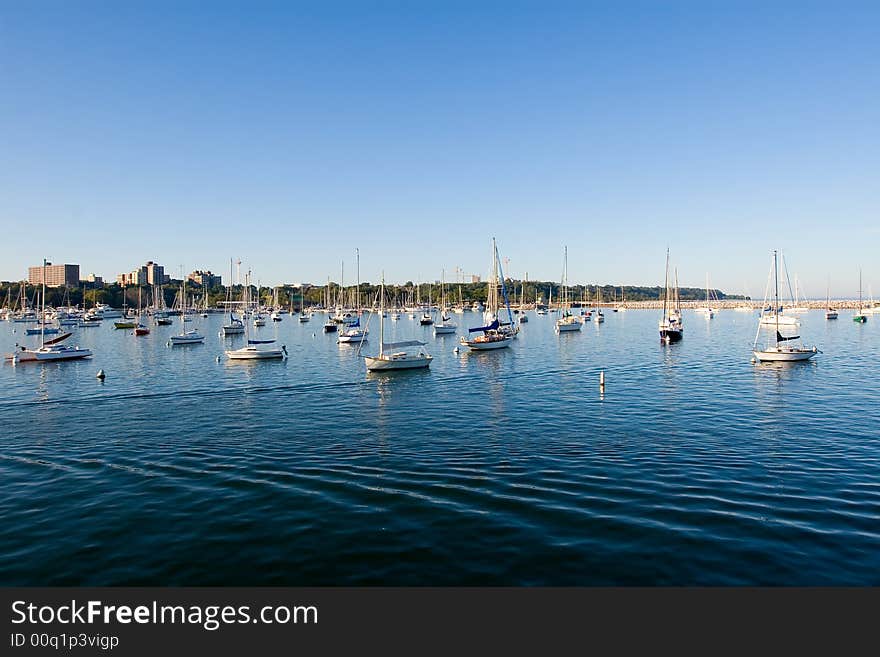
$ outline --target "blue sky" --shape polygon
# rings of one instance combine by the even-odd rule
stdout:
[[[147,3],[0,3],[0,279],[17,279],[45,257],[109,277],[152,259],[172,270],[206,268],[227,275],[229,258],[241,259],[263,283],[338,279],[341,260],[353,282],[356,247],[361,251],[361,279],[375,279],[383,268],[388,280],[454,278],[456,269],[485,276],[489,266],[489,238],[495,234],[512,275],[559,280],[565,243],[569,248],[569,279],[577,283],[660,284],[668,244],[683,284],[703,285],[708,271],[713,287],[762,294],[772,247],[783,249],[809,295],[822,297],[829,275],[835,294],[855,294],[861,264],[867,285],[880,282],[876,255],[880,232],[880,3],[495,2]]]

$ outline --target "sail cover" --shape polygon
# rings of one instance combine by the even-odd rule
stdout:
[[[70,337],[73,333],[66,333],[62,335],[55,338],[51,340],[47,340],[43,343],[46,345],[50,345],[59,343],[65,340]]]
[[[500,327],[500,323],[496,318],[490,325],[483,327],[472,328],[468,329],[470,333],[471,332],[483,331],[494,330],[498,329]]]
[[[390,350],[416,346],[422,346],[427,343],[415,340],[410,340],[408,341],[404,341],[388,343],[383,343],[382,346],[383,351],[386,350]]]
[[[777,342],[781,342],[791,340],[799,339],[801,337],[797,335],[793,336],[785,337],[781,335],[781,333],[777,331]]]

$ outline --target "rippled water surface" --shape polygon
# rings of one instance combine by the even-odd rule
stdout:
[[[258,330],[286,345],[291,357],[285,362],[233,363],[216,359],[229,341],[219,337],[220,315],[202,321],[206,344],[171,348],[165,342],[180,326],[157,327],[145,338],[107,326],[80,330],[70,341],[93,349],[93,359],[69,363],[0,365],[0,583],[41,585],[358,584],[628,585],[645,584],[880,584],[880,319],[856,326],[847,313],[830,323],[817,311],[806,317],[800,333],[824,352],[808,363],[778,366],[749,363],[757,316],[725,310],[711,320],[686,312],[686,336],[680,344],[661,346],[657,334],[658,311],[607,312],[604,325],[587,324],[581,333],[554,335],[552,316],[531,316],[510,350],[455,354],[456,336],[436,337],[410,318],[388,323],[400,339],[423,335],[434,358],[429,371],[368,375],[356,349],[321,331],[322,315],[303,325],[291,318]],[[24,325],[0,323],[0,352],[24,340]],[[600,369],[608,376],[604,396],[597,385]],[[469,312],[455,321],[478,325]]]

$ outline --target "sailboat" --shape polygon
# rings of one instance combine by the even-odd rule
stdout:
[[[679,300],[678,296],[677,273],[676,278],[674,293],[670,287],[669,272],[669,249],[667,249],[665,290],[663,302],[663,314],[659,324],[659,331],[661,340],[667,343],[676,342],[681,340],[683,336],[683,326]]]
[[[428,287],[428,301],[427,306],[423,306],[423,313],[420,319],[420,325],[434,325],[434,320],[430,313],[432,309],[431,294],[431,286],[429,282]]]
[[[528,323],[528,318],[527,311],[524,298],[525,290],[525,285],[527,277],[527,273],[521,284],[520,308],[519,323]]]
[[[354,321],[347,319],[344,323],[345,329],[340,332],[337,339],[337,343],[360,343],[366,341],[368,332],[366,328],[361,329],[360,322],[360,298],[359,294],[360,290],[359,269],[359,250],[356,248],[357,262],[357,276],[356,299],[355,304],[356,308]]]
[[[134,329],[134,335],[139,336],[147,335],[151,332],[149,328],[141,322],[142,312],[142,290],[140,286],[138,286],[138,300],[137,321],[137,325]]]
[[[461,336],[460,343],[472,350],[490,350],[508,347],[515,336],[515,331],[511,330],[513,323],[508,301],[505,295],[509,320],[508,325],[502,325],[498,318],[498,284],[500,267],[495,239],[493,236],[492,240],[493,262],[493,273],[488,285],[487,306],[483,318],[489,324],[485,326],[468,329],[469,334],[478,332],[483,334],[471,339]],[[503,292],[505,290],[502,273],[501,283]]]
[[[866,313],[864,311],[862,304],[863,304],[862,297],[862,271],[860,267],[859,272],[859,301],[858,310],[853,316],[853,321],[859,323],[866,323],[868,318]]]
[[[300,312],[297,320],[301,323],[306,323],[310,321],[311,317],[311,312],[307,310],[306,311],[304,294],[305,292],[305,285],[300,285],[300,294],[301,298],[300,305]],[[293,313],[291,311],[291,316]]]
[[[47,341],[45,338],[46,332],[44,323],[41,331],[40,346],[36,348],[28,348],[24,346],[16,345],[19,350],[11,354],[7,354],[6,359],[12,361],[13,364],[20,362],[33,361],[56,361],[80,359],[92,356],[91,350],[77,346],[67,346],[60,344],[73,334],[69,332]],[[42,308],[41,316],[45,317],[46,281],[46,268],[49,263],[44,258],[42,276],[42,298],[41,302]]]
[[[453,307],[453,312],[457,314],[463,314],[465,311],[465,307],[463,301],[461,283],[460,281],[458,284],[458,295],[459,299],[458,304]]]
[[[336,332],[338,331],[338,323],[334,321],[330,315],[330,311],[332,304],[330,281],[329,275],[326,290],[326,296],[325,307],[328,314],[327,320],[323,326],[323,330],[325,333]]]
[[[799,280],[797,274],[795,274],[795,289],[794,302],[792,307],[785,309],[785,312],[790,315],[799,315],[809,313],[809,308],[803,305],[802,304],[803,299],[800,298],[799,291]]]
[[[538,290],[536,285],[536,296],[535,309],[536,315],[548,315],[548,309],[540,303],[539,294]]]
[[[273,291],[273,295],[272,312],[270,313],[270,317],[273,322],[282,322],[281,312],[281,308],[279,302],[279,297],[278,286],[276,286]]]
[[[626,311],[627,309],[625,298],[625,288],[621,285],[621,302],[616,305],[615,308],[616,311]]]
[[[761,362],[786,362],[805,361],[820,353],[816,347],[807,347],[800,343],[794,343],[793,340],[799,340],[801,336],[783,336],[780,331],[782,325],[779,321],[780,314],[776,313],[777,323],[773,329],[774,337],[766,341],[763,348],[758,349],[758,341],[764,326],[759,320],[758,327],[753,347],[754,358]],[[779,284],[777,251],[773,250],[774,307],[779,309]]]
[[[288,355],[285,344],[280,349],[266,346],[273,344],[276,340],[260,340],[250,339],[249,329],[245,323],[246,345],[238,349],[232,350],[225,350],[226,357],[230,360],[252,360],[283,359]]]
[[[865,314],[869,314],[871,315],[876,314],[880,314],[880,308],[876,304],[873,297],[872,287],[869,285],[869,304],[862,309]]]
[[[601,287],[597,284],[596,318],[596,323],[602,323],[605,319],[601,309]]]
[[[204,342],[204,336],[195,329],[186,330],[185,324],[186,302],[186,278],[182,276],[182,283],[179,296],[180,304],[181,325],[182,329],[181,333],[170,337],[169,341],[172,346],[195,344]]]
[[[434,335],[453,334],[457,332],[457,325],[452,320],[448,313],[448,301],[446,293],[445,278],[445,271],[441,271],[441,290],[440,313],[440,321],[434,324]]]
[[[555,321],[555,329],[557,333],[566,332],[580,331],[582,327],[582,323],[572,314],[570,305],[567,274],[567,245],[564,248],[564,261],[562,279],[562,294],[563,296],[561,317]]]
[[[388,343],[384,342],[385,291],[384,272],[380,289],[379,327],[379,348],[377,356],[364,356],[366,366],[368,371],[384,371],[410,369],[427,368],[433,358],[423,348],[426,343],[417,340],[403,341]],[[407,351],[410,347],[420,347],[415,352]]]
[[[800,325],[799,317],[785,314],[782,305],[777,301],[776,305],[772,306],[767,303],[762,304],[762,308],[759,323],[766,327],[774,327],[781,326],[796,327]],[[771,280],[768,275],[768,282],[765,294],[765,302],[769,293]],[[783,264],[785,267],[785,259],[783,256]],[[786,266],[786,280],[788,277]],[[791,291],[789,286],[789,293]]]
[[[114,322],[114,329],[133,329],[137,326],[137,322],[128,318],[128,313],[126,309],[126,287],[123,283],[122,287],[123,301],[123,321]]]
[[[830,277],[827,289],[825,319],[828,320],[834,320],[838,319],[838,313],[837,309],[831,307],[830,300]]]
[[[698,313],[705,315],[709,319],[713,318],[716,311],[711,306],[710,292],[709,285],[709,275],[707,272],[706,277],[706,305],[702,307],[698,307],[693,310]]]

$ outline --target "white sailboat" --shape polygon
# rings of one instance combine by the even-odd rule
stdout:
[[[520,309],[519,320],[520,323],[528,323],[528,316],[524,298],[525,292],[525,285],[527,278],[528,274],[526,272],[526,275],[521,283]]]
[[[570,305],[567,274],[567,245],[564,248],[564,262],[562,278],[562,295],[563,297],[561,309],[562,310],[560,318],[556,320],[555,325],[556,333],[580,331],[582,327],[582,323],[572,314]]]
[[[597,289],[596,312],[596,316],[595,321],[598,323],[604,323],[605,319],[604,315],[601,309],[602,298],[601,295],[601,287],[597,284]]]
[[[445,283],[445,270],[441,272],[441,288],[440,317],[439,322],[435,322],[434,327],[434,335],[453,334],[457,332],[457,326],[452,320],[449,314],[448,302]]]
[[[180,302],[180,306],[181,324],[182,330],[180,334],[172,336],[169,339],[171,346],[189,345],[203,343],[205,338],[197,329],[186,330],[185,326],[186,302],[186,278],[182,276],[182,283],[179,296]]]
[[[18,350],[11,354],[7,354],[6,359],[14,363],[32,361],[60,361],[80,359],[92,356],[91,350],[77,346],[67,346],[60,344],[73,334],[69,332],[47,341],[46,339],[45,322],[41,326],[40,341],[40,346],[35,348],[16,345]],[[46,279],[46,268],[49,263],[44,258],[42,276],[42,309],[41,316],[45,317]]]
[[[706,278],[706,306],[698,307],[694,309],[696,313],[702,314],[710,319],[714,317],[716,309],[711,306],[711,302],[709,284],[709,275],[707,271]]]
[[[804,300],[800,298],[799,291],[799,280],[797,274],[795,274],[795,286],[794,301],[792,306],[784,310],[785,313],[791,315],[798,315],[807,314],[811,310],[802,303]]]
[[[877,306],[874,300],[873,295],[872,288],[873,287],[869,286],[869,300],[868,305],[862,308],[862,312],[869,315],[880,314],[880,306]]]
[[[772,306],[766,303],[771,287],[771,278],[773,271],[768,277],[767,286],[765,290],[765,303],[762,304],[761,314],[759,320],[759,324],[766,327],[775,327],[779,326],[790,327],[796,327],[801,324],[797,316],[789,315],[784,314],[784,309],[777,299],[776,305]],[[776,280],[776,286],[778,286],[778,280]],[[774,261],[778,264],[778,260]],[[785,262],[783,257],[783,263]]]
[[[337,343],[359,344],[367,340],[368,331],[365,327],[361,328],[360,321],[361,317],[360,308],[360,298],[359,294],[360,290],[359,271],[359,249],[356,249],[357,259],[357,277],[356,298],[355,307],[356,305],[355,317],[353,321],[349,318],[344,323],[345,328],[338,333]]]
[[[780,330],[785,325],[778,321],[782,316],[776,312],[777,323],[773,331],[773,337],[766,340],[762,349],[757,346],[762,330],[766,325],[759,321],[758,327],[753,346],[753,355],[757,362],[788,362],[805,361],[820,353],[816,347],[806,347],[802,343],[793,341],[800,340],[800,335],[788,336],[783,336]],[[777,251],[773,250],[774,307],[779,309],[778,261]]]
[[[380,291],[379,329],[379,347],[378,354],[374,356],[364,356],[366,366],[368,371],[385,371],[426,368],[429,366],[433,357],[424,350],[425,343],[417,340],[403,341],[388,343],[384,342],[385,292],[384,274],[383,273]],[[408,350],[413,347],[419,348],[414,352]]]
[[[488,322],[486,326],[472,328],[468,329],[469,334],[478,332],[482,334],[470,339],[464,336],[460,337],[460,343],[472,350],[491,350],[508,347],[514,338],[515,332],[511,330],[513,323],[508,301],[507,308],[509,322],[505,327],[498,319],[498,295],[499,265],[498,254],[494,236],[492,240],[493,264],[493,273],[488,285],[487,308],[483,315],[484,321]]]

